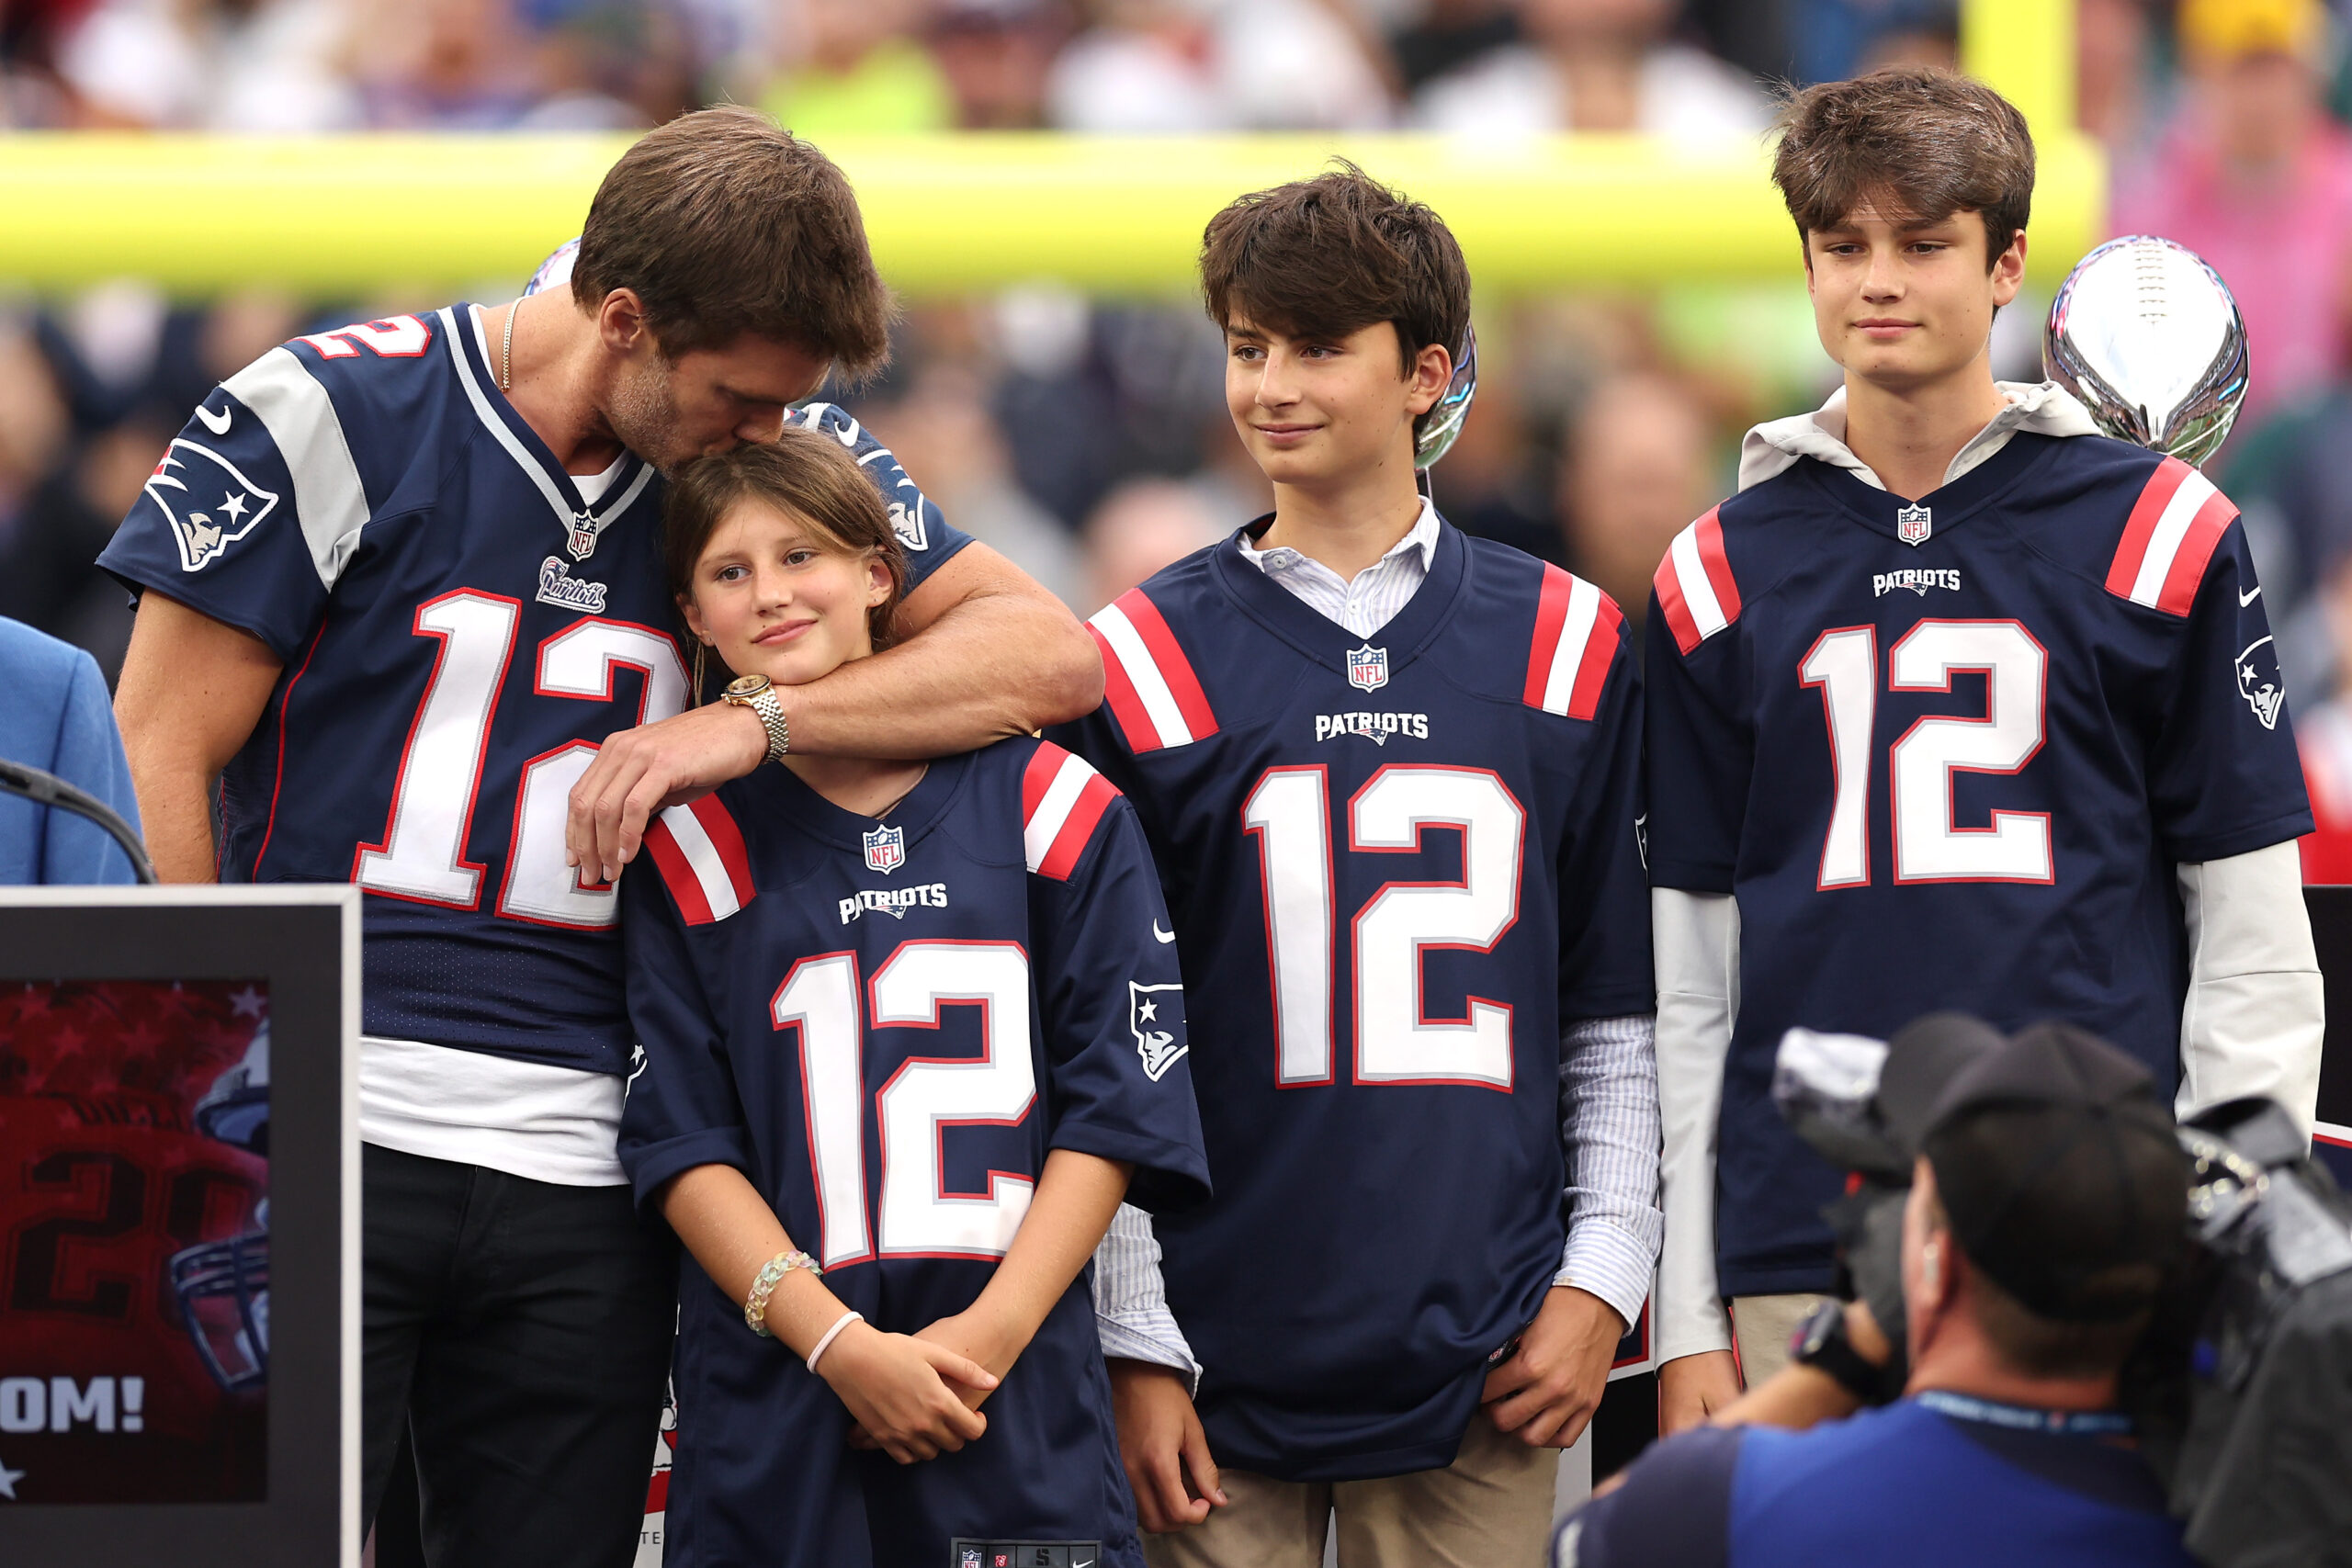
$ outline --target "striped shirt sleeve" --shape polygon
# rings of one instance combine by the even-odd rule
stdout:
[[[1191,1392],[1197,1393],[1202,1370],[1167,1303],[1160,1265],[1161,1251],[1151,1228],[1150,1215],[1135,1206],[1122,1203],[1096,1252],[1093,1291],[1099,1336],[1103,1356],[1169,1367],[1186,1376]]]
[[[1658,1257],[1664,1227],[1658,1199],[1660,1134],[1654,1014],[1577,1021],[1563,1036],[1560,1119],[1562,1143],[1569,1174],[1566,1193],[1570,1217],[1563,1260],[1554,1284],[1577,1286],[1602,1299],[1630,1325],[1638,1319]]]

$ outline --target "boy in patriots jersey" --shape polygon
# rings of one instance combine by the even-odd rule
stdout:
[[[1097,1262],[1124,1455],[1146,1528],[1151,1562],[1235,1568],[1318,1562],[1334,1517],[1344,1565],[1533,1562],[1550,1519],[1557,1461],[1597,1404],[1618,1338],[1640,1314],[1655,1254],[1655,1101],[1646,893],[1637,850],[1639,689],[1617,607],[1588,582],[1447,525],[1415,486],[1416,425],[1448,385],[1468,318],[1468,272],[1438,216],[1348,168],[1239,199],[1209,224],[1203,263],[1209,309],[1227,337],[1227,402],[1242,440],[1275,485],[1276,513],[1159,574],[1094,617],[1110,694],[1103,709],[1059,733],[1133,799],[1158,861],[1190,987],[1194,1071],[1217,1195],[1206,1207],[1152,1224],[1125,1213]]]
[[[1790,1026],[1883,1037],[1920,1012],[1962,1008],[2009,1028],[2049,1018],[2082,1025],[2132,1053],[2184,1106],[2260,1093],[2312,1115],[2321,1034],[2321,992],[2292,841],[2312,826],[2259,591],[2234,507],[2188,464],[2098,435],[2086,411],[2056,387],[1995,384],[1986,350],[1993,312],[2015,299],[2022,276],[2034,151],[2021,115],[1987,88],[1949,74],[1909,69],[1808,89],[1788,107],[1774,174],[1802,235],[1818,329],[1846,383],[1819,412],[1760,426],[1747,438],[1738,494],[1679,535],[1656,576],[1648,693],[1649,859],[1656,902],[1668,1228],[1656,1333],[1668,1427],[1692,1424],[1736,1393],[1731,1343],[1750,1382],[1784,1361],[1790,1325],[1832,1281],[1832,1240],[1820,1214],[1839,1178],[1790,1133],[1770,1100],[1774,1049]]]
[[[822,750],[871,743],[875,713],[903,728],[891,746],[975,745],[1000,730],[936,698],[943,669],[982,665],[1046,697],[1021,723],[1048,720],[1076,624],[1048,605],[1005,648],[955,612],[977,592],[1001,628],[1029,598],[937,516],[884,448],[835,409],[788,410],[836,363],[854,376],[883,357],[888,308],[847,184],[823,157],[748,112],[711,111],[653,132],[620,159],[592,206],[571,288],[488,310],[461,306],[317,334],[271,351],[209,396],[169,450],[101,562],[142,596],[117,705],[157,868],[171,880],[355,881],[367,894],[361,1082],[367,1311],[364,1483],[371,1512],[404,1426],[412,1433],[440,1562],[628,1562],[667,1356],[675,1252],[633,1209],[613,1146],[629,1046],[610,867],[568,849],[569,797],[613,733],[660,720],[764,752],[770,741],[756,715],[729,706],[685,716],[689,669],[673,635],[656,541],[662,465],[806,423],[848,446],[898,513],[913,579],[908,644],[854,676],[788,695],[796,738]],[[207,810],[216,778],[225,837],[215,857]]]
[[[1207,1178],[1188,1072],[1182,990],[1148,848],[1131,809],[1092,767],[1052,743],[1023,738],[928,764],[795,756],[662,817],[645,840],[650,862],[624,877],[631,1013],[639,1045],[619,1146],[640,1201],[666,1215],[701,1266],[684,1271],[675,1381],[679,1416],[666,1546],[672,1564],[776,1562],[928,1568],[967,1562],[1142,1568],[1084,1269],[1125,1192],[1153,1207],[1204,1195]],[[665,514],[671,580],[692,630],[740,676],[797,685],[870,652],[887,636],[904,569],[882,507],[850,457],[823,436],[789,431],[781,442],[705,460],[682,473]]]

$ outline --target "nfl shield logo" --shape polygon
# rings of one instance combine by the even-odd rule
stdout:
[[[593,555],[597,543],[597,532],[590,518],[582,516],[574,519],[569,530],[568,552],[576,559],[583,561]]]
[[[961,1550],[958,1561],[958,1568],[982,1568],[982,1552],[977,1548],[966,1547]]]
[[[1921,545],[1930,536],[1932,525],[1930,509],[1925,505],[1915,504],[1899,508],[1896,516],[1898,538],[1905,544],[1915,547]]]
[[[883,826],[864,833],[862,837],[865,863],[872,870],[885,874],[893,872],[904,863],[904,829]]]
[[[1366,692],[1378,690],[1385,685],[1388,680],[1388,663],[1386,649],[1367,645],[1347,653],[1348,674],[1351,685]]]

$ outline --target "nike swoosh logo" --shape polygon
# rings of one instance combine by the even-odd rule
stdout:
[[[2255,589],[2248,592],[2240,594],[2238,601],[2241,608],[2245,607],[2251,604],[2255,598],[2258,597],[2263,590],[2258,584]]]
[[[224,435],[231,427],[233,415],[232,410],[225,410],[216,416],[200,403],[195,411],[198,418],[210,433],[217,436]]]
[[[1175,940],[1173,932],[1163,931],[1155,919],[1152,928],[1152,932],[1156,940],[1162,943],[1170,943]]]

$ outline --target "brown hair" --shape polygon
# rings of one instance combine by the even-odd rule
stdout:
[[[1866,203],[1894,220],[1936,223],[1960,211],[1977,211],[1984,219],[1988,268],[2028,224],[2037,162],[2025,118],[2013,105],[1982,83],[1934,67],[1895,67],[1807,88],[1788,98],[1777,121],[1781,132],[1772,174],[1802,237],[1838,227]]]
[[[691,600],[695,565],[726,515],[742,501],[761,502],[811,525],[814,543],[847,555],[879,558],[892,583],[887,599],[868,611],[869,634],[876,652],[891,645],[893,618],[907,589],[907,559],[871,479],[837,440],[826,433],[786,425],[776,441],[750,443],[687,463],[672,479],[664,501],[662,525],[665,570],[673,598]]]
[[[1350,162],[1335,159],[1336,167],[1319,175],[1242,196],[1216,214],[1205,228],[1200,266],[1208,314],[1223,328],[1239,314],[1254,324],[1293,336],[1339,339],[1385,320],[1396,325],[1404,373],[1409,374],[1420,349],[1434,343],[1458,357],[1470,318],[1470,277],[1460,246],[1434,210],[1381,184]]]
[[[814,147],[752,110],[724,106],[683,115],[638,140],[605,175],[586,218],[571,284],[576,304],[593,313],[616,288],[634,290],[662,354],[672,359],[692,350],[724,347],[747,335],[787,344],[830,359],[852,380],[868,376],[887,361],[892,301],[873,263],[855,197],[841,170]]]

